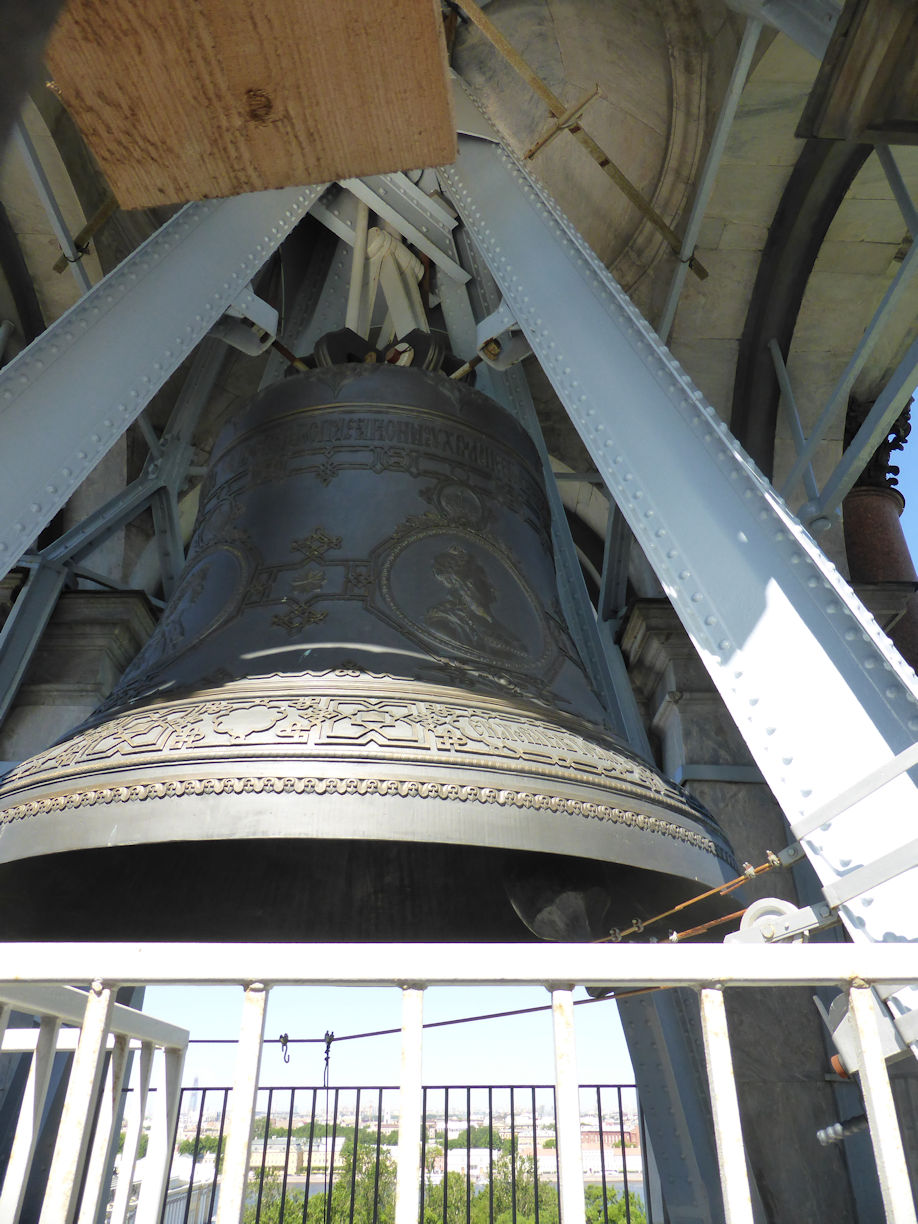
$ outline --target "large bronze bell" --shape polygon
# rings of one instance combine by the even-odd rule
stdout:
[[[68,739],[19,765],[0,787],[0,934],[5,938],[420,940],[587,939],[652,913],[736,875],[736,865],[718,827],[703,809],[621,744],[586,677],[558,609],[545,493],[537,454],[525,433],[495,402],[443,376],[389,366],[351,365],[293,377],[259,394],[217,441],[184,574],[156,631],[104,706]]]

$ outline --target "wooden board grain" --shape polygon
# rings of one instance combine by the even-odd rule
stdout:
[[[866,142],[918,144],[918,4],[913,0],[846,0],[796,132],[797,136]]]
[[[456,141],[439,0],[173,0],[70,0],[52,35],[47,57],[54,83],[96,157],[122,207],[135,208],[447,163],[456,159]]]

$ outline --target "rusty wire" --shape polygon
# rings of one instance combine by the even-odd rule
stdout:
[[[623,930],[616,928],[607,935],[592,942],[598,943],[611,942],[619,942],[628,935],[642,933],[647,927],[674,915],[702,901],[715,896],[724,896],[738,888],[744,883],[782,865],[778,857],[769,850],[766,862],[756,867],[745,863],[743,874],[717,887],[706,891],[646,920],[633,919],[631,925]],[[724,918],[705,925],[710,926],[729,920]],[[680,934],[679,939],[687,937],[689,932]],[[745,911],[739,911],[730,917],[735,917]]]

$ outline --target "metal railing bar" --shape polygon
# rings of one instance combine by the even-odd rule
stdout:
[[[340,1088],[335,1088],[332,1123],[332,1136],[330,1156],[328,1155],[327,1138],[327,1122],[326,1126],[326,1172],[325,1217],[328,1224],[331,1220],[331,1204],[334,1179],[334,1173],[337,1133],[337,1125]]]
[[[419,1221],[424,1221],[424,1213],[426,1182],[426,1148],[427,1126],[427,1099],[429,1088],[422,1087],[422,1118],[421,1141],[421,1166],[420,1189]],[[399,1134],[401,1138],[401,1128]]]
[[[902,941],[867,944],[754,945],[718,944],[418,944],[127,944],[9,943],[0,945],[0,981],[18,980],[11,989],[20,990],[23,977],[33,984],[96,980],[100,967],[108,971],[105,978],[127,984],[232,984],[265,980],[278,985],[357,985],[398,987],[405,979],[432,985],[551,985],[558,981],[607,986],[617,990],[698,985],[712,981],[739,988],[767,985],[836,985],[858,978],[877,984],[910,981],[916,977],[911,947]],[[291,965],[308,967],[308,973],[291,973]],[[255,978],[258,967],[266,972]]]
[[[556,1087],[552,1085],[552,1096],[554,1127],[556,1160],[556,1176],[555,1181],[558,1218],[561,1219],[562,1202],[561,1197],[561,1182],[559,1170],[559,1133],[557,1103],[558,1095]]]
[[[307,1159],[306,1182],[307,1189],[304,1201],[303,1216],[303,1224],[306,1224],[308,1216],[309,1202],[309,1189],[311,1182],[312,1157],[315,1127],[315,1120],[318,1089],[313,1087],[312,1094],[312,1101],[310,1123],[310,1141]]]
[[[630,1195],[629,1191],[627,1161],[624,1138],[622,1093],[621,1086],[617,1086],[619,1129],[619,1142],[622,1161],[623,1183],[623,1189],[625,1204],[626,1224],[631,1224]]]
[[[531,1104],[533,1147],[533,1169],[534,1191],[534,1214],[535,1224],[539,1224],[539,1213],[540,1209],[539,1196],[538,1151],[538,1141],[536,1113],[537,1115],[536,1089],[533,1085],[531,1089]]]
[[[354,1224],[355,1200],[358,1157],[358,1146],[360,1127],[360,1089],[356,1089],[354,1137],[351,1176],[351,1197],[349,1219],[349,1224]]]
[[[443,1156],[443,1218],[444,1224],[448,1218],[447,1212],[448,1196],[448,1161],[449,1139],[449,1087],[444,1090],[444,1133]]]
[[[515,1089],[511,1086],[510,1093],[511,1145],[511,1194],[512,1224],[517,1224],[517,1201],[516,1178],[517,1151],[515,1127]]]
[[[256,1224],[260,1221],[264,1182],[263,1172],[266,1165],[268,1139],[270,1130],[271,1110],[273,1098],[273,1089],[268,1089],[268,1095],[262,1151],[262,1158],[261,1162],[262,1174],[259,1180],[255,1217]]]
[[[467,1086],[466,1091],[466,1224],[471,1224],[471,1096],[471,1088]],[[538,1224],[538,1220],[536,1216],[536,1224]]]
[[[207,1220],[213,1220],[214,1207],[217,1185],[217,1175],[220,1169],[220,1162],[222,1153],[224,1128],[227,1111],[229,1088],[223,1088],[223,1102],[221,1113],[215,1157],[215,1174],[212,1182],[210,1199]]]
[[[377,1126],[376,1143],[373,1206],[373,1215],[372,1224],[378,1224],[379,1194],[379,1182],[381,1154],[383,1089],[378,1089],[376,1115]]]
[[[287,1137],[285,1148],[284,1164],[278,1220],[282,1222],[284,1218],[289,1169],[290,1147],[291,1147],[296,1089],[290,1088],[290,1103],[288,1116]],[[308,1197],[309,1188],[307,1183],[306,1192]]]
[[[206,1092],[202,1092],[198,1113],[192,1157],[192,1167],[190,1176],[183,1217],[183,1224],[188,1224],[192,1194],[198,1157],[203,1121]]]
[[[494,1216],[494,1158],[493,1154],[494,1150],[493,1141],[493,1091],[489,1087],[488,1092],[488,1119],[489,1141],[489,1220],[493,1220]]]
[[[600,1154],[603,1206],[603,1216],[604,1224],[608,1224],[608,1203],[605,1162],[603,1125],[602,1090],[600,1086],[596,1086],[596,1093]]]

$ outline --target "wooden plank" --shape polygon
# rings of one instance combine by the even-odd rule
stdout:
[[[797,136],[885,143],[918,144],[918,5],[912,0],[847,0],[834,32],[796,132]]]
[[[442,164],[456,160],[456,139],[439,0],[272,0],[71,0],[52,36],[47,57],[56,87],[96,157],[122,207],[133,208]]]

